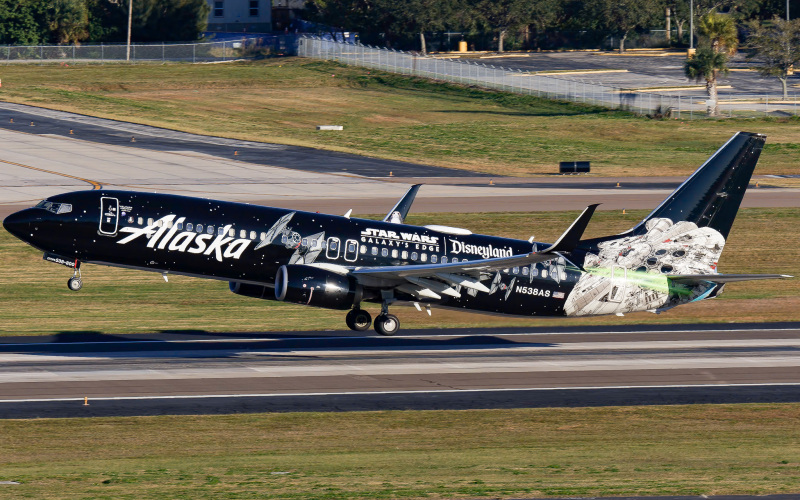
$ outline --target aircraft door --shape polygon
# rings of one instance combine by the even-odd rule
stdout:
[[[330,237],[327,241],[326,250],[326,257],[331,260],[335,260],[339,257],[340,249],[340,240],[334,237]]]
[[[613,266],[611,274],[611,291],[609,292],[608,299],[609,302],[621,303],[624,298],[627,281],[627,269],[621,266]]]
[[[116,235],[119,221],[119,203],[117,198],[105,197],[101,197],[99,232],[100,234],[110,236]]]
[[[353,262],[357,260],[359,247],[359,243],[355,240],[350,239],[346,241],[344,257],[346,261]]]

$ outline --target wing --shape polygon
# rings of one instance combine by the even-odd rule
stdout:
[[[421,184],[412,185],[406,193],[388,213],[383,220],[384,222],[403,223],[409,211]]]
[[[480,282],[481,275],[519,266],[526,266],[558,258],[562,252],[569,252],[575,249],[589,221],[598,205],[590,205],[561,236],[554,244],[540,251],[506,257],[457,262],[458,263],[370,267],[357,268],[349,273],[361,284],[368,287],[385,288],[396,288],[421,298],[439,299],[441,294],[460,296],[454,286],[461,286],[488,293],[491,290]]]

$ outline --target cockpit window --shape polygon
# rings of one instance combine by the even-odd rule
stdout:
[[[57,203],[51,202],[47,200],[43,200],[37,204],[35,208],[40,208],[46,210],[55,214],[61,214],[70,213],[72,210],[72,205],[64,203]]]

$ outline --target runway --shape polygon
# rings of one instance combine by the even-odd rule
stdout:
[[[641,327],[594,327],[416,330],[397,337],[364,336],[349,332],[324,332],[241,334],[166,334],[107,336],[90,335],[40,339],[6,338],[0,346],[0,418],[306,411],[351,411],[402,409],[451,409],[800,401],[800,323],[777,323],[773,324],[660,325]]]

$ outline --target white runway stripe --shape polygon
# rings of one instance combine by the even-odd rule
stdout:
[[[390,391],[357,391],[335,392],[295,393],[228,394],[191,395],[135,396],[111,397],[99,397],[89,398],[89,404],[93,401],[157,400],[182,399],[240,398],[255,397],[275,397],[334,396],[387,395],[440,394],[495,393],[515,391],[525,391],[529,392],[542,391],[551,391],[604,390],[649,389],[678,389],[701,388],[734,387],[773,387],[800,386],[800,383],[770,383],[768,384],[692,384],[670,385],[631,385],[609,386],[594,386],[543,388],[507,388],[485,389],[452,389],[430,390]],[[85,401],[83,397],[78,398],[9,399],[0,400],[0,403],[53,402]]]

